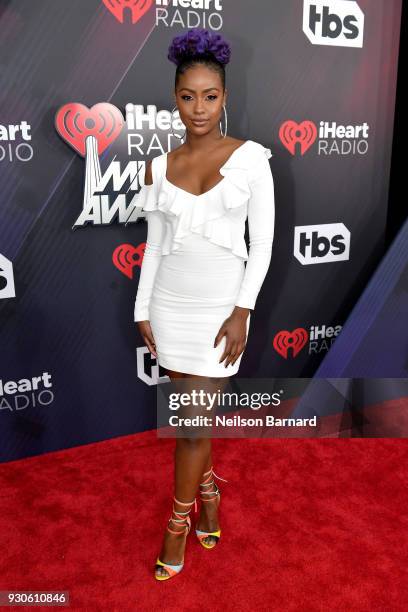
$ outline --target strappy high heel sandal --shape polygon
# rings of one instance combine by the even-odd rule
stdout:
[[[191,528],[191,520],[189,516],[192,504],[195,504],[195,512],[197,512],[197,502],[195,497],[192,502],[186,503],[180,502],[174,496],[172,515],[168,521],[167,530],[171,533],[178,535],[182,534],[187,536]],[[182,570],[184,563],[184,555],[181,563],[176,565],[162,562],[158,556],[155,567],[155,578],[160,581],[166,580],[178,574]],[[180,512],[176,511],[174,502],[184,506],[191,506],[186,512]],[[180,526],[185,526],[184,530],[177,531],[171,530],[169,526],[170,522]],[[156,574],[158,567],[162,567],[166,570],[168,575],[161,576]],[[173,519],[173,513],[177,517]]]
[[[213,480],[213,476],[228,483],[228,481],[216,475],[211,465],[210,470],[203,475],[204,479],[204,483],[200,483],[200,500],[205,503],[215,500],[219,501],[217,507],[219,507],[221,493],[217,483]],[[219,541],[221,534],[221,529],[213,532],[207,532],[197,529],[195,529],[198,540],[202,546],[208,549],[214,548]],[[212,536],[215,540],[212,544],[209,544],[204,541],[208,536]],[[207,491],[201,489],[205,487],[211,487],[214,483],[215,491]]]

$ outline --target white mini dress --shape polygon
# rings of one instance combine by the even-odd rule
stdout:
[[[274,183],[268,159],[272,156],[271,150],[254,141],[248,140],[235,149],[219,171],[224,178],[202,195],[194,195],[169,182],[166,177],[167,152],[152,159],[153,185],[143,185],[136,206],[139,212],[145,212],[148,225],[146,241],[134,310],[134,321],[149,320],[156,345],[158,364],[167,369],[187,374],[214,377],[230,376],[238,372],[243,352],[234,364],[218,363],[226,347],[226,335],[214,349],[214,341],[223,322],[233,311],[236,305],[253,310],[271,260],[275,218]],[[249,241],[249,253],[244,239],[246,218],[248,219]],[[251,313],[246,321],[246,333],[248,337]]]

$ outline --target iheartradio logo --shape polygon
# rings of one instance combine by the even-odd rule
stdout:
[[[107,103],[99,103],[90,108],[80,103],[68,103],[61,107],[58,111],[55,118],[55,126],[57,131],[64,140],[78,153],[82,156],[86,156],[87,140],[90,146],[96,145],[98,155],[101,155],[105,150],[118,136],[123,128],[124,122],[123,116],[120,112],[114,105]]]
[[[295,358],[308,341],[308,332],[303,328],[296,328],[291,332],[284,330],[278,332],[273,339],[273,347],[281,356],[287,359],[289,354],[289,349],[291,349],[291,355]]]
[[[3,409],[7,408],[7,412],[20,412],[35,406],[37,410],[39,406],[44,406],[49,409],[54,400],[55,396],[53,389],[52,374],[47,371],[43,371],[40,375],[35,375],[31,374],[24,378],[4,380],[0,378],[0,403]]]
[[[294,156],[298,150],[302,156],[308,151],[317,140],[318,148],[318,155],[340,155],[344,156],[352,154],[364,155],[368,149],[368,142],[369,126],[366,121],[362,124],[353,125],[349,124],[345,125],[327,121],[320,121],[319,128],[312,120],[305,120],[299,123],[293,120],[287,120],[279,127],[279,137],[282,143],[289,152]]]
[[[279,137],[282,143],[292,155],[295,155],[296,144],[299,144],[300,152],[302,156],[314,143],[317,137],[317,129],[315,124],[309,120],[305,120],[300,123],[297,123],[291,119],[282,124],[279,130]]]
[[[121,132],[125,122],[121,113],[114,105],[107,103],[99,103],[90,108],[80,103],[67,103],[57,111],[55,118],[55,126],[58,133],[64,141],[80,155],[85,157],[85,180],[83,206],[85,216],[79,218],[74,226],[90,219],[94,219],[92,199],[102,180],[102,176],[99,157],[118,137]]]
[[[128,223],[135,223],[144,217],[139,194],[141,190],[146,166],[145,158],[170,149],[174,135],[174,130],[181,130],[183,125],[179,118],[173,117],[171,112],[166,109],[159,110],[153,105],[148,105],[146,112],[144,106],[131,103],[125,104],[126,121],[118,108],[108,103],[99,103],[89,108],[81,103],[69,103],[62,106],[57,112],[55,118],[55,127],[60,137],[74,150],[85,159],[85,180],[82,210],[72,228],[88,225],[111,225],[115,220],[126,227]],[[101,164],[99,157],[102,153]]]
[[[130,244],[123,244],[118,246],[114,251],[112,255],[112,259],[114,266],[130,279],[133,280],[133,270],[135,266],[141,267],[146,243],[142,243],[136,247]]]
[[[111,13],[119,22],[123,24],[125,20],[130,19],[132,24],[137,23],[150,9],[154,3],[154,0],[102,0],[103,3]]]
[[[27,123],[28,122],[24,120],[19,123],[9,124],[0,124],[0,162],[6,161],[11,162],[28,162],[33,158],[34,150],[31,142],[32,138],[31,133],[31,125]]]
[[[103,4],[110,12],[121,24],[126,23],[136,24],[155,4],[155,14],[156,26],[160,24],[166,27],[171,27],[174,25],[187,29],[192,27],[193,22],[195,27],[199,26],[212,29],[216,31],[220,30],[223,24],[221,14],[223,9],[221,0],[102,0]]]
[[[300,327],[296,328],[292,331],[284,330],[279,331],[275,336],[273,340],[273,347],[278,354],[285,359],[288,359],[289,357],[296,358],[303,348],[308,344],[309,349],[308,354],[319,354],[323,352],[327,352],[342,329],[341,325],[332,326],[320,325],[311,325],[309,332],[304,328]]]

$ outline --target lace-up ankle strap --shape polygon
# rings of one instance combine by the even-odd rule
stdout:
[[[220,480],[223,480],[224,482],[228,482],[228,481],[218,476],[213,470],[213,466],[211,466],[210,470],[207,472],[203,474],[203,478],[204,477],[208,475],[207,481],[212,476],[214,476]],[[206,482],[205,480],[204,482]]]
[[[180,505],[187,506],[191,506],[188,510],[184,512],[176,511],[175,507],[175,503],[173,503],[172,515],[169,520],[167,528],[169,532],[177,535],[185,533],[185,529],[177,531],[172,530],[169,526],[170,522],[172,522],[181,527],[182,526],[190,530],[191,524],[190,517],[188,516],[191,510],[191,507],[194,503],[195,507],[195,511],[197,512],[197,503],[196,498],[191,502],[181,502],[174,497],[173,498],[174,502]],[[173,517],[173,513],[174,514],[176,518]]]
[[[216,475],[213,470],[213,466],[211,466],[210,470],[204,474],[204,482],[200,483],[200,487],[210,487],[214,484],[215,490],[211,491],[206,491],[200,490],[200,499],[205,502],[210,500],[215,499],[216,496],[220,494],[219,488],[216,482],[214,481],[213,476],[225,482],[229,482],[228,481]],[[202,496],[208,496],[207,498]]]

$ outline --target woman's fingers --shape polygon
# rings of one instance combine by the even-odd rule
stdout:
[[[214,347],[215,349],[220,341],[221,341],[222,337],[227,333],[224,323],[220,328],[218,333],[214,341]]]
[[[225,367],[227,367],[232,359],[235,358],[237,351],[237,342],[235,341],[227,341],[223,356],[221,358],[220,362],[223,362],[225,358],[226,360]]]
[[[219,361],[219,363],[225,362],[225,368],[231,363],[233,365],[244,350],[246,345],[246,336],[242,337],[241,323],[237,328],[236,324],[232,324],[227,322],[222,325],[214,341],[214,349],[225,335],[226,337],[226,344],[222,355]]]
[[[231,344],[227,333],[225,331],[226,337],[226,344],[222,355],[219,361],[219,363],[222,363],[229,353],[230,352]]]
[[[149,321],[144,321],[139,323],[139,329],[142,336],[144,342],[150,352],[157,358],[156,345],[155,341]]]
[[[238,354],[238,342],[236,341],[231,343],[231,347],[226,361],[225,366],[226,367],[234,360],[237,358]]]
[[[149,336],[145,336],[144,339],[146,345],[149,351],[157,358],[156,347],[155,343],[153,338]]]
[[[235,363],[240,356],[243,352],[245,348],[246,344],[245,343],[241,343],[239,346],[237,355],[236,356],[234,360],[234,361],[230,362],[233,364],[231,365],[235,365]]]
[[[243,352],[246,346],[246,342],[240,342],[232,342],[228,352],[227,351],[228,347],[226,347],[225,351],[227,359],[225,365],[226,368],[230,362],[233,366],[237,360]],[[222,362],[225,359],[224,354],[220,361]]]
[[[156,345],[151,327],[149,319],[148,320],[138,322],[139,331],[142,337],[145,344],[150,352],[157,358]]]

